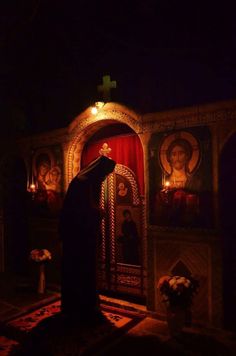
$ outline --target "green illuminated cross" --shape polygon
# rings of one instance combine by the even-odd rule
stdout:
[[[110,75],[107,75],[103,76],[103,84],[97,86],[98,92],[101,92],[103,96],[103,100],[106,102],[109,102],[111,99],[111,92],[110,92],[112,88],[116,88],[116,81],[111,81]]]

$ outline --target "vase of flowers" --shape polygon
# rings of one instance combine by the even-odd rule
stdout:
[[[45,262],[50,261],[52,257],[51,258],[51,253],[46,249],[35,249],[31,251],[30,255],[30,259],[33,261],[34,261],[39,264],[39,270],[38,289],[38,293],[40,294],[44,294],[45,290],[46,283],[45,270]]]
[[[186,316],[189,312],[193,302],[193,297],[197,292],[199,287],[199,283],[196,279],[192,277],[176,276],[164,276],[160,278],[158,284],[158,288],[163,298],[163,302],[166,303],[167,311],[167,319],[169,331],[171,336],[175,336],[181,332],[185,324],[186,320]]]

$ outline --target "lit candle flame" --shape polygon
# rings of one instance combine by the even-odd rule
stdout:
[[[170,182],[168,181],[165,182],[165,186],[166,188],[170,187]]]
[[[35,192],[36,191],[36,187],[35,184],[32,183],[30,186],[30,190],[31,192]]]

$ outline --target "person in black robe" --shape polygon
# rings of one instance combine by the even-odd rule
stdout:
[[[102,216],[99,206],[101,188],[101,184],[105,179],[114,169],[116,162],[104,156],[100,156],[83,169],[74,177],[69,185],[64,201],[59,223],[59,234],[62,241],[62,275],[61,298],[61,310],[63,315],[79,322],[84,322],[91,321],[100,315],[98,296],[96,288],[96,245]]]

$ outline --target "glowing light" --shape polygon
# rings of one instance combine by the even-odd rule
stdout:
[[[98,113],[98,109],[96,107],[92,107],[91,112],[94,116],[95,115]]]
[[[36,188],[35,184],[31,183],[33,184],[30,184],[30,190],[32,193],[36,192]]]
[[[168,181],[165,182],[165,186],[167,189],[170,185],[170,182]]]
[[[96,101],[95,106],[92,107],[91,112],[93,115],[96,115],[101,108],[102,110],[103,105],[104,107],[104,102],[99,102],[101,101],[97,102]]]

